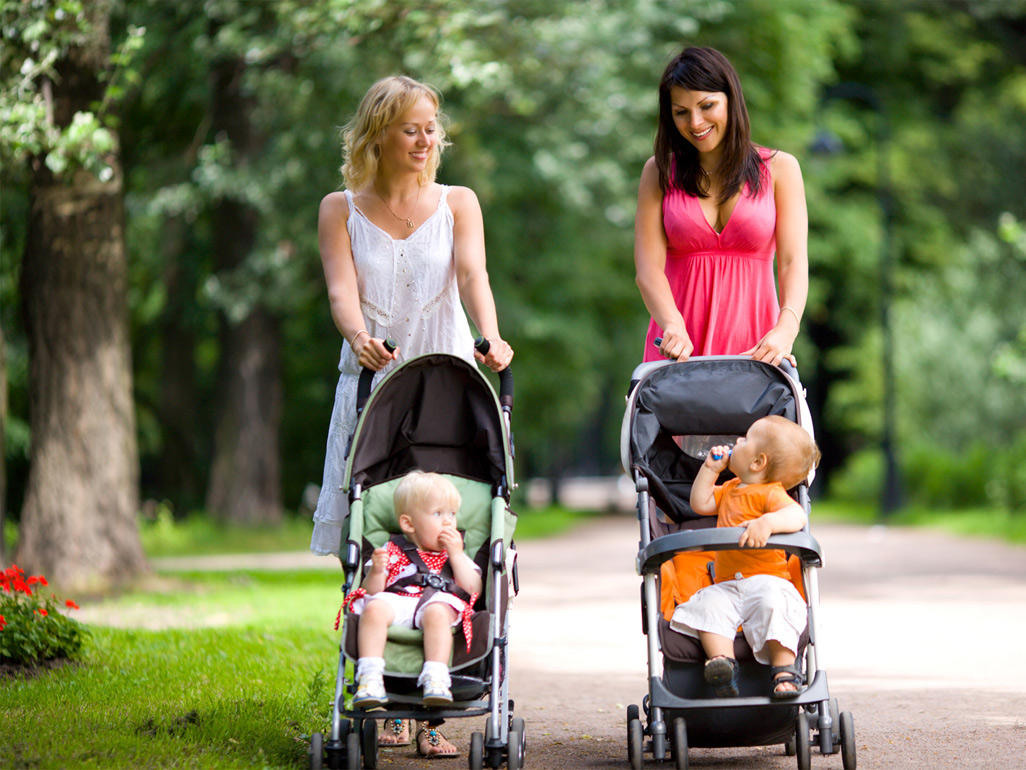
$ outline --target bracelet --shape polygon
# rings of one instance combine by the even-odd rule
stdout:
[[[350,343],[350,346],[353,347],[360,334],[367,334],[370,338],[370,333],[365,329],[359,329],[354,335]]]
[[[781,313],[786,310],[791,312],[800,326],[801,318],[798,313],[795,309],[788,305],[783,305],[780,309]],[[778,318],[779,321],[779,315]]]

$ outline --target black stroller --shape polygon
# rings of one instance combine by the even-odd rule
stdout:
[[[770,668],[757,662],[741,633],[734,640],[740,697],[716,698],[703,676],[705,655],[697,639],[672,631],[663,612],[662,588],[680,569],[694,589],[712,581],[707,572],[712,551],[738,548],[739,528],[716,528],[716,516],[697,516],[689,506],[691,484],[712,445],[732,444],[757,418],[778,414],[811,430],[811,422],[800,385],[786,370],[743,357],[709,356],[682,362],[651,362],[634,369],[621,438],[622,461],[635,483],[641,540],[636,566],[642,578],[642,620],[648,651],[648,692],[641,709],[635,704],[627,707],[627,745],[631,768],[641,769],[647,749],[659,762],[671,757],[677,768],[688,768],[688,748],[783,744],[802,770],[810,767],[812,743],[825,755],[841,751],[844,770],[857,767],[852,714],[841,711],[829,693],[826,672],[819,667],[816,651],[817,570],[822,564],[819,545],[808,531],[772,536],[766,547],[787,551],[795,585],[807,600],[808,624],[799,645],[797,662],[808,685],[795,699],[771,700]],[[790,493],[809,515],[808,483],[803,482]]]
[[[522,767],[525,747],[524,721],[513,717],[508,677],[509,590],[517,591],[513,534],[517,518],[508,505],[513,479],[513,448],[510,426],[512,406],[512,376],[508,369],[500,375],[501,406],[491,385],[473,364],[452,355],[429,354],[411,359],[387,374],[369,396],[372,373],[365,371],[361,378],[357,409],[361,413],[347,459],[346,472],[350,509],[341,544],[345,595],[358,584],[371,551],[399,531],[393,509],[393,489],[404,474],[413,469],[443,473],[456,485],[462,499],[459,521],[467,554],[480,566],[486,584],[475,605],[469,651],[461,625],[457,626],[451,663],[453,703],[443,708],[424,708],[416,682],[423,660],[422,633],[418,630],[390,628],[385,651],[385,685],[388,701],[384,708],[369,711],[353,708],[359,615],[345,613],[341,618],[341,638],[330,735],[313,734],[310,743],[310,768],[373,768],[377,766],[377,719],[436,720],[487,715],[484,733],[473,732],[469,748],[470,768],[499,767],[505,762],[513,770]]]

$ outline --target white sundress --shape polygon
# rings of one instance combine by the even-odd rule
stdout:
[[[398,358],[375,375],[374,385],[400,362],[425,353],[449,353],[474,363],[472,333],[458,293],[453,248],[454,215],[446,202],[450,187],[443,186],[436,210],[408,238],[397,241],[373,223],[356,207],[351,191],[345,191],[350,214],[347,221],[366,330],[375,338],[391,338],[398,343]],[[314,524],[310,548],[315,554],[339,554],[342,526],[349,510],[348,495],[344,488],[345,452],[356,425],[356,398],[360,368],[349,342],[343,341],[339,365],[340,374],[328,433],[323,481],[313,518]]]

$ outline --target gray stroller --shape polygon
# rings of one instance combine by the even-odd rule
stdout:
[[[510,426],[512,406],[512,376],[508,369],[500,375],[501,404],[490,384],[474,365],[453,355],[431,354],[411,359],[387,374],[370,394],[371,375],[366,369],[361,378],[357,409],[361,413],[347,458],[346,473],[350,506],[340,553],[344,571],[343,595],[359,584],[370,553],[399,531],[392,503],[394,489],[400,478],[412,468],[443,473],[455,484],[463,500],[459,520],[466,553],[480,566],[485,585],[472,616],[469,650],[461,626],[457,626],[451,662],[453,704],[438,708],[423,707],[416,682],[424,657],[421,631],[390,628],[385,651],[385,685],[388,701],[383,708],[369,711],[353,707],[359,616],[348,612],[341,615],[341,637],[330,735],[312,734],[309,753],[310,768],[375,768],[378,760],[377,719],[436,720],[486,715],[485,731],[472,733],[469,749],[470,768],[499,767],[505,763],[512,770],[522,767],[525,748],[524,721],[514,717],[508,677],[509,596],[518,589],[512,539],[517,518],[508,506],[513,479],[513,448]]]
[[[688,748],[783,744],[786,754],[796,756],[799,770],[809,769],[813,744],[824,754],[842,753],[844,770],[855,770],[856,754],[853,719],[829,694],[826,672],[820,668],[816,652],[817,568],[823,565],[819,546],[807,529],[790,535],[773,535],[766,546],[789,553],[793,582],[806,599],[809,623],[799,645],[797,662],[808,685],[795,699],[771,700],[770,668],[757,662],[742,633],[734,639],[740,696],[729,698],[716,697],[702,675],[705,656],[699,641],[672,630],[662,611],[661,588],[667,577],[682,574],[696,586],[709,580],[710,552],[737,548],[739,528],[716,528],[716,517],[695,515],[689,504],[691,484],[712,445],[730,444],[761,416],[780,415],[812,430],[807,407],[793,372],[743,357],[709,356],[679,362],[651,362],[634,369],[621,436],[622,461],[635,483],[640,534],[637,568],[642,578],[642,632],[647,636],[648,692],[641,704],[627,707],[627,749],[632,769],[640,770],[647,749],[657,761],[672,759],[677,768],[688,768]],[[807,513],[811,513],[807,481],[789,492]]]

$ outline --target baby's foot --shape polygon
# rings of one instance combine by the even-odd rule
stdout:
[[[718,697],[737,697],[739,693],[736,679],[738,665],[736,660],[723,656],[718,656],[707,661],[704,668],[704,678],[707,683],[713,686],[714,694]]]
[[[440,676],[427,674],[423,680],[423,697],[422,702],[424,706],[431,707],[442,706],[450,704],[454,701],[449,684]]]
[[[369,708],[382,705],[387,701],[387,697],[383,681],[383,676],[379,674],[367,674],[360,680],[358,688],[353,700],[353,705],[357,708]]]

